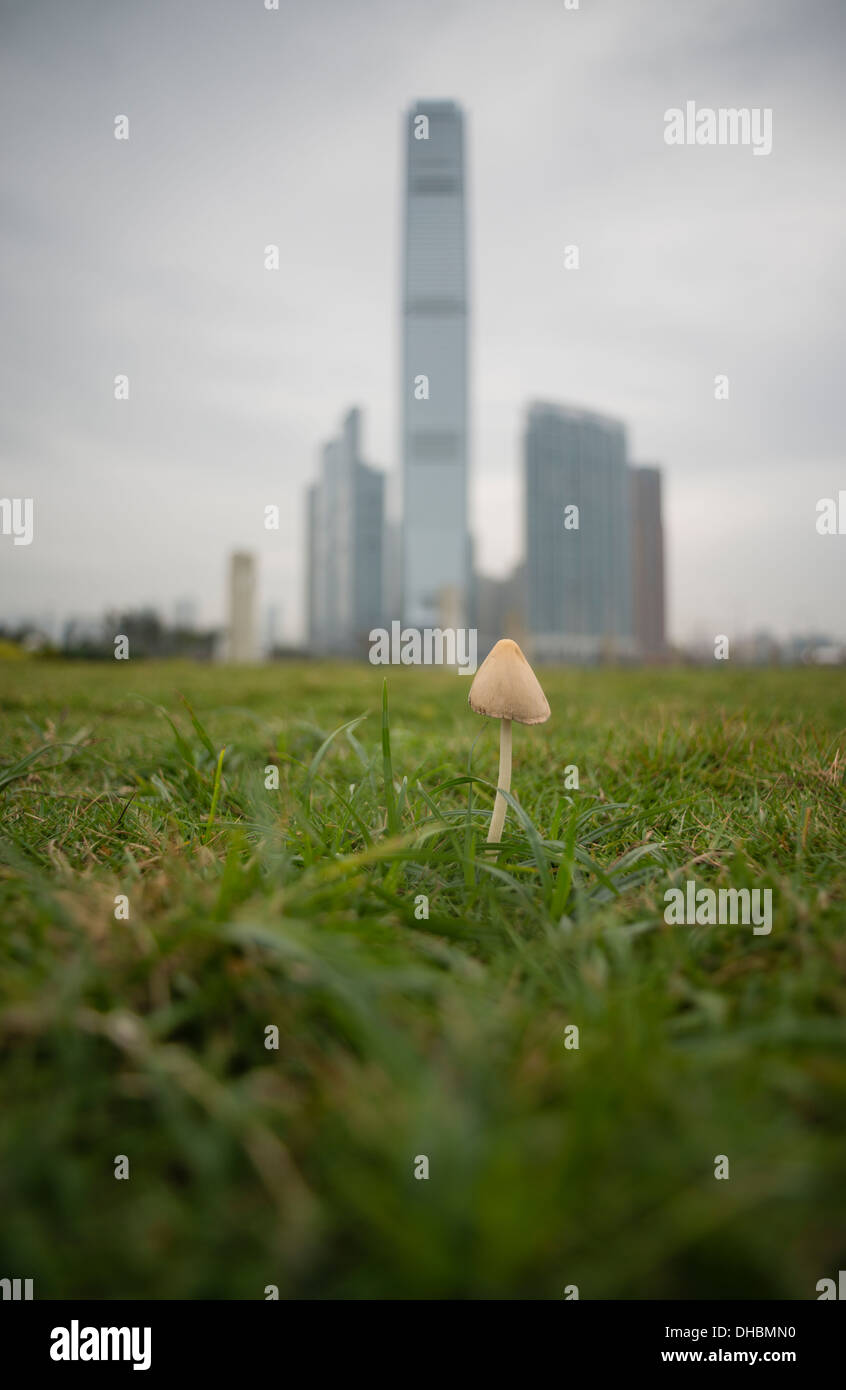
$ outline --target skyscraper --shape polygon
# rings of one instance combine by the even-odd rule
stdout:
[[[646,660],[659,658],[665,650],[665,609],[664,548],[662,510],[662,479],[660,469],[653,466],[633,466],[631,473],[633,627],[640,653]]]
[[[256,572],[254,555],[243,552],[232,553],[230,564],[229,620],[228,627],[227,659],[234,664],[250,663],[258,660],[258,650],[256,620]]]
[[[180,598],[175,601],[173,620],[174,626],[179,630],[185,632],[192,632],[197,627],[197,611],[195,601],[189,598]]]
[[[345,417],[340,436],[323,446],[320,478],[307,491],[307,553],[306,598],[309,645],[317,652],[351,653],[365,649],[370,629],[381,624],[384,503],[384,479],[382,473],[364,463],[360,457],[360,411],[352,408]]]
[[[401,393],[403,538],[402,543],[402,615],[407,624],[417,627],[467,622],[469,554],[467,514],[468,464],[468,307],[465,197],[464,117],[460,108],[452,101],[419,101],[407,114],[402,329]]]
[[[272,655],[279,644],[281,638],[282,612],[281,604],[273,603],[266,606],[264,613],[264,620],[263,645],[266,655]]]
[[[620,422],[591,412],[537,402],[529,407],[525,436],[525,507],[527,616],[532,649],[537,659],[587,661],[633,655],[631,584],[631,500],[625,428]]]

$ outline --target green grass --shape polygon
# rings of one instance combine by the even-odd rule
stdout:
[[[468,681],[439,671],[389,669],[384,713],[381,669],[314,664],[245,671],[132,662],[90,665],[0,662],[0,1276],[34,1277],[36,1297],[262,1298],[269,1283],[285,1298],[559,1298],[574,1283],[583,1298],[816,1298],[816,1281],[846,1266],[846,998],[845,673],[836,671],[541,672],[554,714],[545,727],[515,727],[513,797],[500,850],[485,847],[497,762],[497,727],[467,710]],[[664,889],[693,876],[700,885],[772,888],[772,935],[737,926],[665,926]],[[730,1158],[730,1180],[714,1180],[718,1154]],[[564,768],[578,765],[580,789],[566,791]],[[429,1157],[429,1181],[414,1179],[416,1156]],[[114,1179],[119,1154],[129,1157],[130,1181]],[[114,918],[118,894],[129,897],[129,920]],[[265,768],[278,768],[278,790],[265,789]],[[565,1047],[566,1027],[576,1024],[580,1048]],[[279,1050],[264,1047],[269,1026],[279,1028]]]

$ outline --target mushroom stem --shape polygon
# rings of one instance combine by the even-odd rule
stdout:
[[[502,717],[500,732],[500,753],[497,790],[487,841],[489,843],[500,843],[507,809],[506,801],[499,788],[510,792],[512,763],[512,719]]]

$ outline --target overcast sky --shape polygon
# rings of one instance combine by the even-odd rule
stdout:
[[[554,0],[281,0],[278,13],[244,0],[0,0],[2,390],[0,496],[35,498],[35,539],[28,548],[0,535],[0,616],[102,612],[102,608],[194,597],[204,620],[223,619],[227,552],[241,546],[260,554],[262,601],[282,604],[288,636],[302,631],[303,489],[315,472],[319,446],[352,403],[363,407],[365,456],[390,471],[397,467],[402,112],[418,98],[455,98],[467,111],[472,305],[472,523],[482,569],[502,574],[520,553],[523,412],[533,397],[599,409],[628,423],[632,459],[664,466],[671,634],[678,638],[768,627],[777,633],[812,628],[846,638],[846,537],[816,534],[816,501],[845,488],[843,99],[846,17],[844,0],[582,0],[577,12]],[[691,99],[700,107],[772,107],[773,153],[763,158],[747,147],[667,147],[663,113]],[[281,505],[281,531],[264,531],[264,506]],[[115,374],[129,374],[130,401],[114,401]],[[264,246],[280,245],[281,270],[264,270]],[[579,244],[581,269],[564,269],[564,246]],[[714,400],[715,374],[729,375],[730,400]],[[116,115],[130,117],[130,140],[114,140]]]

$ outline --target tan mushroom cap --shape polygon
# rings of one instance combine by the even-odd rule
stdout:
[[[550,707],[538,680],[518,644],[510,639],[500,639],[492,649],[475,675],[468,697],[470,706],[475,712],[497,718],[506,718],[526,724],[544,723],[550,716]]]

